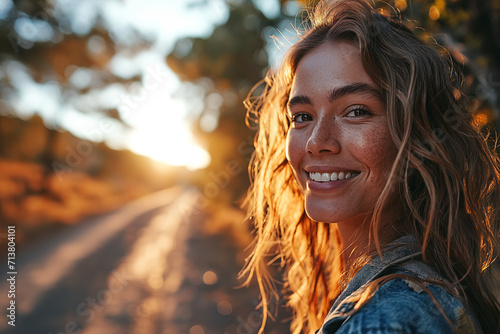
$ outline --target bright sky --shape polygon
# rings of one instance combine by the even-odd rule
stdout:
[[[86,94],[71,97],[72,104],[65,103],[60,86],[55,81],[42,84],[34,82],[21,63],[13,61],[5,66],[18,93],[11,102],[20,117],[31,117],[37,110],[48,124],[55,124],[68,130],[79,137],[96,141],[105,141],[109,146],[117,149],[126,148],[138,153],[172,165],[182,165],[192,169],[205,167],[210,161],[209,155],[195,139],[189,130],[192,111],[182,98],[175,98],[174,94],[181,86],[179,79],[165,64],[165,58],[180,37],[209,36],[217,24],[222,24],[227,20],[229,12],[225,0],[192,1],[164,0],[54,0],[56,9],[67,16],[71,30],[78,34],[86,35],[100,16],[115,42],[123,46],[123,51],[116,54],[108,66],[115,75],[127,78],[137,75],[141,76],[142,82],[134,87],[132,92],[128,91],[120,84],[111,85],[102,90],[90,91]],[[15,27],[17,32],[27,40],[34,41],[50,40],[54,36],[51,27],[42,21],[20,20]],[[72,86],[83,88],[89,86],[93,79],[91,70],[74,67],[67,69]],[[132,56],[128,55],[125,47],[134,41],[134,29],[154,43],[152,48]],[[132,129],[128,131],[118,122],[94,112],[81,112],[95,110],[101,107],[117,108],[123,118]],[[277,0],[255,0],[256,5],[267,15],[274,16],[280,8]],[[89,51],[102,52],[102,41],[96,38],[89,42]],[[5,0],[0,8],[0,19],[12,4],[12,0]],[[76,110],[74,105],[83,106]]]

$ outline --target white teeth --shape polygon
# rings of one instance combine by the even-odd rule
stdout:
[[[332,173],[309,173],[309,177],[314,181],[321,182],[326,182],[339,180],[348,179],[358,175],[360,173],[358,172],[342,172],[338,173],[334,172]]]

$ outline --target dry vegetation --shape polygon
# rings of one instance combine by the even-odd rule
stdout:
[[[135,184],[123,185],[116,187],[103,181],[91,177],[81,172],[70,172],[45,176],[43,167],[39,164],[0,160],[0,209],[3,217],[8,223],[20,224],[27,228],[38,226],[49,223],[57,223],[72,224],[86,216],[110,210],[149,192],[146,187]]]
[[[18,242],[24,243],[41,238],[55,229],[80,222],[82,218],[112,210],[134,199],[157,190],[173,185],[183,177],[184,170],[171,168],[130,152],[113,150],[101,143],[94,143],[77,138],[69,133],[47,129],[40,117],[36,116],[26,121],[19,119],[0,116],[0,236],[8,225],[16,225]]]

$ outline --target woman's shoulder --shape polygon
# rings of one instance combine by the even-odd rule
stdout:
[[[368,302],[344,321],[338,333],[444,333],[454,333],[458,332],[469,333],[476,333],[473,323],[461,301],[440,285],[419,283],[416,279],[394,278],[381,285]]]
[[[353,333],[481,333],[475,329],[474,323],[464,304],[451,287],[447,286],[438,280],[434,283],[428,282],[428,266],[419,261],[410,267],[421,272],[416,273],[408,268],[401,268],[391,272],[400,276],[388,280],[377,288],[365,303],[360,303],[359,295],[363,294],[370,284],[366,284],[350,296],[344,299],[341,304],[332,311],[319,333],[336,333],[340,334]],[[426,275],[420,275],[423,271]]]
[[[473,316],[468,310],[461,296],[452,284],[439,274],[435,267],[423,261],[420,250],[415,244],[414,237],[406,236],[395,241],[393,245],[385,250],[383,257],[377,256],[371,260],[358,271],[335,301],[322,326],[318,333],[337,333],[341,334],[352,333],[481,333],[474,326],[475,322]]]

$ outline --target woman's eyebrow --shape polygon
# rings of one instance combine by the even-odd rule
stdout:
[[[329,101],[332,102],[345,96],[353,94],[360,95],[364,95],[370,97],[376,98],[381,102],[383,102],[381,93],[377,89],[370,85],[366,83],[355,83],[336,88],[329,91]]]
[[[332,102],[345,96],[354,94],[359,95],[363,95],[375,98],[381,102],[383,102],[381,93],[377,89],[370,85],[366,83],[355,83],[347,85],[341,87],[335,88],[329,91],[329,101]],[[297,95],[290,99],[287,104],[288,109],[296,105],[312,105],[312,101],[308,96],[304,95]]]
[[[287,106],[288,109],[296,105],[312,105],[312,101],[311,100],[308,96],[304,95],[297,95],[299,96],[295,96],[288,101]]]

